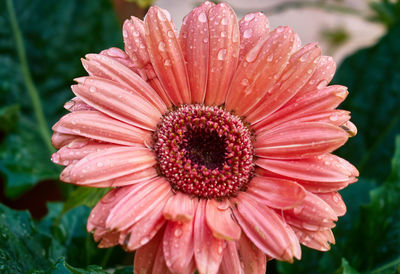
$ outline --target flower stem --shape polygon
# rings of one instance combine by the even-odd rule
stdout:
[[[382,266],[371,271],[370,274],[381,273],[385,272],[384,271],[397,266],[399,267],[400,263],[400,258],[397,258],[397,259]]]
[[[26,88],[31,99],[32,104],[36,119],[38,123],[39,132],[50,153],[55,151],[53,147],[52,147],[50,134],[47,123],[45,118],[41,101],[39,95],[38,91],[34,84],[29,67],[26,55],[26,52],[22,35],[19,27],[12,0],[7,0],[7,7],[10,18],[10,21],[16,45],[17,51],[18,56]]]

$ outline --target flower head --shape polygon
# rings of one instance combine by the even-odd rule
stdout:
[[[229,5],[206,2],[186,15],[179,35],[167,12],[157,7],[150,8],[144,22],[134,17],[124,23],[123,30],[125,50],[111,48],[98,54],[89,54],[81,61],[90,76],[78,78],[72,88],[76,96],[64,106],[71,112],[54,125],[53,145],[60,150],[51,157],[54,162],[66,166],[60,177],[65,182],[88,187],[112,187],[91,212],[87,227],[102,248],[119,244],[129,251],[136,250],[134,268],[136,273],[190,273],[197,269],[201,273],[265,273],[266,260],[275,259],[289,261],[301,257],[300,244],[322,251],[327,251],[335,240],[331,231],[338,216],[345,214],[346,207],[338,191],[357,180],[358,172],[351,164],[331,153],[357,132],[348,112],[335,109],[347,96],[347,88],[339,85],[328,86],[336,68],[331,57],[323,56],[316,42],[302,46],[298,35],[288,27],[280,27],[270,31],[267,18],[261,13],[251,13],[238,21]]]

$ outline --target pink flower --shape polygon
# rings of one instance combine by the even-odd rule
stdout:
[[[186,15],[179,35],[167,12],[157,7],[151,7],[144,21],[133,17],[125,22],[123,29],[125,51],[111,48],[98,54],[89,54],[81,61],[90,76],[78,78],[72,88],[76,97],[64,105],[70,112],[54,125],[53,145],[60,150],[52,156],[53,162],[67,166],[59,177],[65,182],[88,187],[112,187],[91,212],[87,227],[102,248],[119,244],[129,251],[136,250],[134,263],[135,273],[191,273],[196,269],[201,273],[265,273],[267,259],[290,261],[301,258],[300,244],[322,251],[327,251],[335,240],[331,231],[338,217],[345,214],[346,207],[338,191],[357,180],[358,172],[351,164],[331,153],[357,132],[347,111],[335,109],[348,94],[346,86],[327,86],[335,71],[335,64],[331,57],[321,56],[321,50],[315,42],[301,47],[299,37],[288,26],[269,31],[267,18],[261,13],[248,14],[239,22],[229,5],[206,2]]]

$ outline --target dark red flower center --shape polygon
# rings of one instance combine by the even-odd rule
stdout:
[[[207,199],[216,198],[225,198],[237,195],[238,191],[245,190],[254,170],[253,156],[254,152],[251,133],[243,123],[240,118],[227,112],[221,108],[213,106],[195,105],[185,105],[171,112],[164,116],[155,133],[155,143],[154,148],[157,156],[159,171],[169,182],[174,190],[183,192],[187,194]]]

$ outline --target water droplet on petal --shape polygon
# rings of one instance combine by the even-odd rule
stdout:
[[[161,51],[165,51],[166,46],[164,42],[160,42],[158,46],[158,49]]]
[[[149,243],[149,238],[147,237],[145,237],[141,239],[140,242],[141,245],[145,245],[148,241]]]
[[[222,254],[223,251],[223,247],[221,246],[219,246],[217,252],[220,254]]]
[[[221,33],[221,37],[226,37],[227,35],[226,31],[222,31]]]
[[[207,20],[206,14],[203,12],[199,14],[198,19],[199,22],[205,23]]]
[[[133,34],[133,36],[138,37],[139,36],[139,32],[138,31],[134,31]]]
[[[243,80],[242,78],[241,84],[244,86],[248,86],[249,84],[249,80],[245,78]]]
[[[319,82],[317,86],[317,89],[321,89],[327,85],[328,84],[326,80],[323,80]]]
[[[169,30],[167,33],[170,38],[173,38],[174,36],[174,35],[173,31]]]
[[[339,119],[337,115],[333,115],[329,117],[330,120],[334,122],[337,121],[339,120],[337,119]]]
[[[217,56],[218,60],[222,60],[221,61],[225,59],[227,50],[225,49],[220,49],[218,52]]]
[[[98,162],[97,165],[97,167],[103,167],[105,165],[101,162]]]
[[[171,66],[171,60],[170,59],[166,59],[164,62],[164,66]]]
[[[221,24],[223,25],[227,25],[228,24],[228,20],[225,16],[223,19],[222,17]]]
[[[206,43],[208,42],[208,38],[207,37],[203,39],[203,42]]]
[[[223,211],[228,209],[229,207],[229,203],[225,202],[221,203],[219,203],[217,207],[218,209]]]
[[[96,88],[93,86],[92,85],[89,89],[89,91],[93,93],[94,92],[96,91]]]
[[[126,38],[128,37],[128,35],[126,31],[127,30],[123,30],[123,37]]]
[[[158,10],[157,15],[158,19],[161,21],[166,21],[167,19],[166,15],[162,10]]]
[[[180,237],[183,233],[182,230],[178,228],[178,230],[177,228],[174,232],[174,236],[176,237]]]
[[[273,62],[272,61],[274,57],[273,54],[270,54],[267,58],[268,63],[269,62]]]
[[[248,29],[244,31],[243,36],[246,40],[247,39],[251,37],[253,32],[253,30],[252,29]]]

